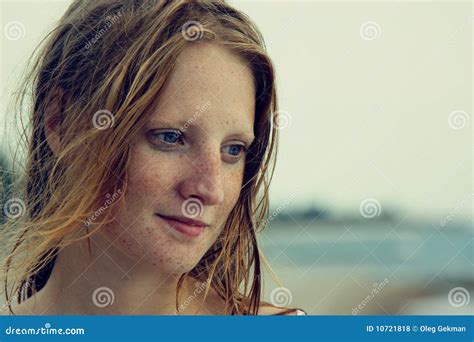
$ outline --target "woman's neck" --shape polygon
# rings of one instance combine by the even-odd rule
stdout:
[[[201,305],[204,295],[206,284],[189,277],[184,278],[180,293],[179,314],[176,310],[176,289],[180,274],[168,274],[160,273],[154,266],[129,258],[112,246],[104,249],[104,238],[96,233],[90,239],[91,254],[86,239],[66,247],[59,253],[55,266],[45,287],[30,300],[28,307],[34,314],[47,315],[166,315],[183,314],[187,315],[200,314],[222,314],[224,309],[222,302],[215,293],[211,290],[205,305]]]

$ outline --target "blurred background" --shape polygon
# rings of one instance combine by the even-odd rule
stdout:
[[[266,39],[268,50],[276,66],[281,119],[279,125],[281,138],[277,166],[272,184],[270,219],[260,239],[262,250],[282,283],[275,282],[267,270],[264,280],[266,300],[276,305],[299,307],[314,315],[425,314],[472,314],[474,310],[473,190],[472,77],[472,2],[413,2],[229,1],[254,19]],[[4,185],[13,180],[9,172],[14,154],[21,159],[23,150],[17,151],[19,135],[14,121],[19,114],[10,112],[10,100],[31,52],[64,12],[71,1],[3,1],[1,19],[3,33],[1,39],[0,163]],[[9,196],[4,192],[3,204]]]

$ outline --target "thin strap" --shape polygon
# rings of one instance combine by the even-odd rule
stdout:
[[[307,316],[307,314],[304,310],[300,309],[296,309],[296,315]]]

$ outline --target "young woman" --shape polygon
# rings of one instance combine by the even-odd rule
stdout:
[[[272,62],[266,54],[262,37],[247,16],[221,1],[176,1],[110,0],[106,1],[74,1],[40,51],[25,87],[33,82],[31,124],[22,195],[14,199],[20,204],[20,214],[12,215],[6,230],[14,234],[6,241],[12,241],[3,269],[7,314],[34,315],[182,315],[286,315],[305,314],[302,310],[278,307],[261,301],[263,257],[258,248],[256,236],[268,216],[268,188],[274,166],[278,128],[275,124],[277,105]],[[28,100],[26,89],[21,95],[20,104]]]

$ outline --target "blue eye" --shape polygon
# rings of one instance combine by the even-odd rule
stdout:
[[[239,145],[231,145],[229,150],[230,154],[234,156],[238,156],[241,151],[245,148],[245,146]]]
[[[162,133],[163,138],[164,136],[164,141],[168,143],[175,143],[180,136],[175,132],[164,132],[166,133]]]
[[[235,164],[242,160],[248,152],[248,148],[244,145],[238,144],[234,144],[236,145],[231,145],[224,147],[224,149],[228,149],[227,154],[227,161],[228,163]]]
[[[177,148],[182,148],[177,145],[185,145],[184,140],[184,134],[178,130],[166,131],[158,132],[152,130],[148,132],[148,138],[155,147],[165,151],[175,150]],[[221,148],[221,152],[224,152],[227,157],[227,161],[230,163],[236,163],[248,152],[248,148],[244,145],[240,144],[233,144]]]
[[[178,131],[168,131],[166,132],[154,133],[151,135],[153,139],[157,139],[159,143],[162,143],[166,145],[173,145],[181,139],[182,139],[182,135],[183,134]]]

